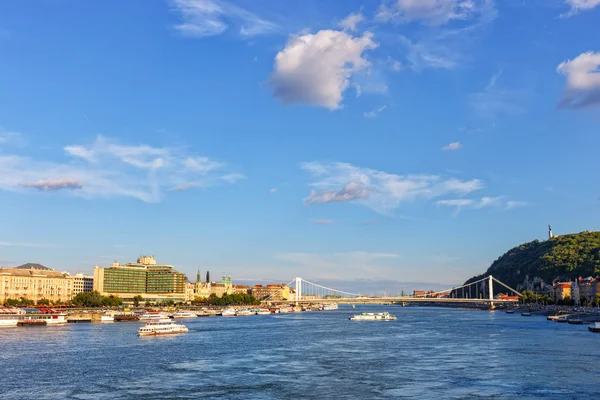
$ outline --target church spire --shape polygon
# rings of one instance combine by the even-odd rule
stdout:
[[[201,276],[200,269],[198,266],[197,274],[197,278],[196,282],[199,283],[201,282]]]

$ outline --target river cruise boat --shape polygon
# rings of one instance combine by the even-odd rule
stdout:
[[[46,325],[58,325],[67,323],[67,314],[62,312],[58,312],[54,310],[45,308],[33,309],[26,310],[17,308],[0,308],[0,327]]]
[[[138,328],[138,336],[146,336],[161,335],[172,334],[187,333],[189,330],[185,325],[176,323],[169,318],[164,318],[162,319],[149,321],[142,327]]]
[[[252,310],[248,309],[241,309],[236,311],[236,316],[248,316],[255,315],[255,314]]]
[[[155,321],[167,318],[169,318],[168,315],[158,312],[147,312],[140,315],[139,318],[140,321]]]
[[[324,311],[337,310],[338,308],[338,307],[337,303],[332,303],[328,304],[323,304],[322,309]]]
[[[256,310],[256,315],[267,315],[271,314],[271,311],[268,309],[264,309],[260,308]]]
[[[190,311],[178,311],[173,314],[173,318],[177,319],[192,318],[196,318],[197,316],[197,314]]]
[[[236,316],[236,310],[232,308],[229,307],[229,308],[224,309],[221,314],[224,317],[231,317]]]
[[[380,313],[363,313],[355,315],[349,318],[350,320],[355,321],[392,321],[397,319],[396,316],[387,312]]]
[[[589,331],[593,332],[600,333],[600,322],[596,322],[588,326]]]
[[[101,322],[104,323],[110,323],[115,321],[115,317],[111,315],[105,315],[101,316]]]

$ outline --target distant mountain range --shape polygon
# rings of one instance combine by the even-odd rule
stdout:
[[[516,246],[494,261],[485,273],[470,279],[464,283],[469,283],[490,275],[519,291],[528,290],[547,291],[555,281],[570,281],[581,277],[600,276],[600,232],[585,231],[580,233],[557,236],[545,241],[536,240]]]

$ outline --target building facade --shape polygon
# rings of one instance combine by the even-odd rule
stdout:
[[[38,264],[26,264],[16,268],[0,268],[0,302],[3,303],[9,299],[18,299],[23,298],[37,302],[42,299],[47,299],[55,303],[59,303],[70,300],[73,295],[73,279],[67,272],[58,272]]]
[[[85,275],[79,273],[72,276],[73,282],[73,288],[72,295],[75,296],[80,293],[87,293],[93,291],[93,276]]]
[[[172,265],[164,264],[157,264],[153,256],[142,256],[134,263],[128,263],[123,265],[118,262],[113,263],[110,267],[104,268],[96,266],[94,270],[93,288],[105,296],[112,295],[119,296],[126,302],[132,302],[134,296],[140,295],[144,301],[155,303],[170,301],[179,302],[187,301],[184,282],[185,278],[184,274],[174,270]]]
[[[290,288],[285,284],[269,284],[265,286],[259,284],[253,286],[251,290],[252,296],[259,300],[270,300],[274,301],[283,300],[293,300],[290,293]]]

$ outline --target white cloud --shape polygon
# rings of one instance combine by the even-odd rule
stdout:
[[[507,201],[506,204],[505,209],[508,210],[514,208],[526,206],[529,204],[527,202],[519,201]]]
[[[436,201],[436,205],[440,206],[448,206],[460,208],[461,207],[465,207],[473,205],[473,200],[467,199],[452,199],[448,200],[440,200]]]
[[[285,48],[276,55],[274,69],[268,82],[277,98],[285,104],[305,104],[335,109],[341,108],[344,91],[349,87],[351,79],[354,73],[369,65],[368,61],[363,57],[363,52],[377,47],[370,33],[366,33],[361,37],[354,37],[345,32],[332,30],[322,30],[314,34],[307,34],[291,37]]]
[[[575,59],[566,61],[558,65],[557,72],[566,76],[567,80],[564,96],[559,105],[565,108],[583,108],[591,106],[600,106],[600,52],[596,53],[590,51],[579,55]]]
[[[266,20],[247,10],[226,1],[218,0],[170,0],[172,10],[180,16],[181,22],[175,25],[173,28],[183,36],[190,37],[203,37],[219,35],[223,33],[229,28],[231,23],[239,29],[239,34],[243,36],[252,36],[270,33],[277,31],[280,27],[276,24]]]
[[[600,5],[600,0],[565,0],[565,4],[569,5],[572,9],[567,13],[561,16],[567,17],[571,16],[581,11],[590,10]]]
[[[368,112],[365,112],[364,115],[365,118],[374,118],[378,117],[380,113],[386,109],[388,107],[385,105],[381,107],[380,107]]]
[[[273,194],[277,192],[277,188],[271,188],[270,190],[269,188],[269,193],[272,194]]]
[[[309,173],[314,180],[310,185],[316,188],[312,190],[309,197],[305,200],[305,204],[351,201],[368,207],[380,213],[387,214],[399,207],[402,203],[420,200],[427,200],[449,194],[457,194],[464,195],[480,189],[484,187],[484,182],[478,179],[462,180],[454,178],[446,178],[436,175],[420,175],[416,174],[402,175],[391,174],[373,169],[359,167],[345,163],[331,163],[309,162],[300,166]]]
[[[334,221],[330,219],[315,219],[313,222],[318,225],[333,225],[334,223]]]
[[[465,20],[471,18],[477,11],[481,3],[486,3],[486,1],[474,0],[394,0],[390,1],[384,1],[380,6],[377,13],[377,19],[385,22],[392,21],[401,23],[405,23],[415,21],[421,21],[427,25],[442,25],[447,23],[452,20]]]
[[[454,142],[442,147],[443,152],[444,151],[452,151],[460,149],[462,146],[463,145],[459,142]]]
[[[494,207],[503,208],[504,210],[508,210],[517,207],[526,205],[527,203],[520,201],[506,201],[504,196],[491,197],[485,196],[478,200],[468,199],[447,199],[436,201],[436,206],[442,206],[455,207],[457,212],[464,208],[481,209],[488,207]]]
[[[352,31],[356,31],[357,27],[357,25],[364,21],[365,19],[362,13],[353,13],[349,15],[339,23],[340,27],[346,30]]]
[[[30,188],[34,188],[43,191],[53,191],[65,189],[69,189],[73,190],[78,189],[82,189],[83,185],[80,181],[72,179],[50,179],[40,180],[32,182],[23,182],[19,183],[19,186]]]
[[[23,143],[24,141],[23,137],[20,133],[16,132],[5,131],[1,129],[0,130],[0,145],[9,145],[7,144],[19,145]]]
[[[305,200],[305,205],[308,205],[318,203],[343,202],[359,199],[363,199],[367,197],[368,193],[361,182],[350,182],[344,186],[341,190],[332,190],[324,189],[319,191],[311,190],[309,198]]]
[[[177,148],[155,147],[144,145],[124,145],[99,135],[94,142],[88,145],[71,145],[64,148],[67,159],[63,161],[47,161],[19,155],[0,154],[0,190],[19,192],[27,192],[33,188],[44,191],[70,189],[69,193],[86,198],[107,197],[132,197],[147,202],[157,202],[161,200],[164,190],[184,190],[193,187],[204,187],[216,185],[220,182],[233,182],[242,176],[228,171],[223,163],[216,162],[208,158],[189,155],[185,150]]]

